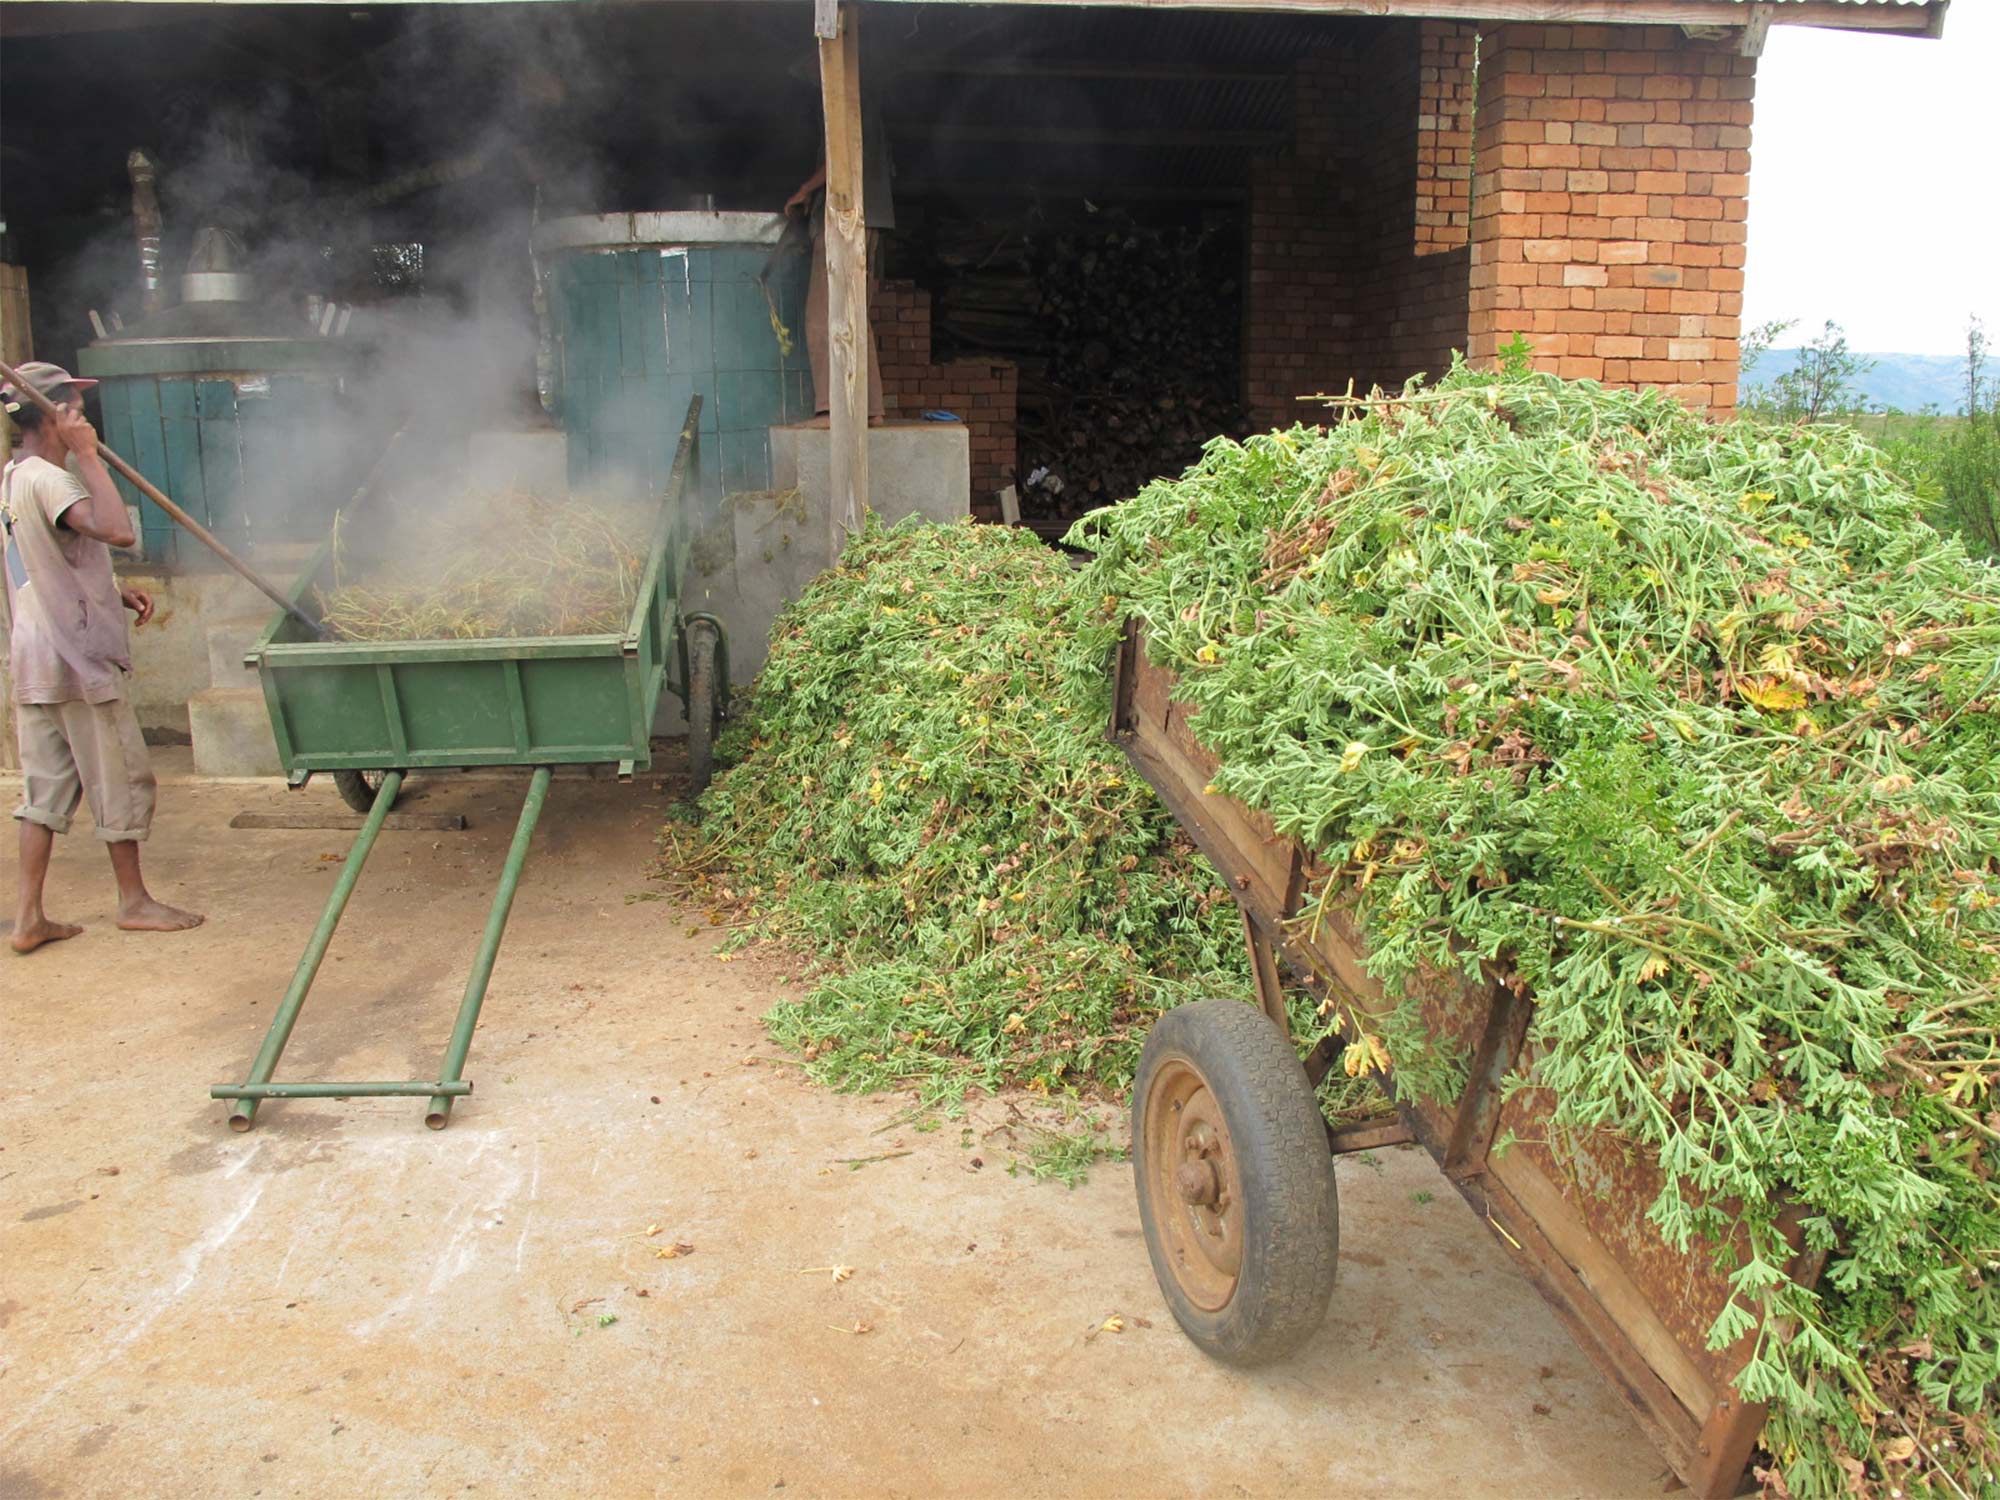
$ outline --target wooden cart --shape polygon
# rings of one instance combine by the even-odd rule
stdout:
[[[1342,1149],[1320,1113],[1315,1091],[1340,1056],[1341,1042],[1323,1044],[1301,1064],[1287,1028],[1281,963],[1315,994],[1365,1022],[1390,1006],[1362,964],[1363,944],[1352,918],[1336,909],[1317,921],[1295,920],[1320,873],[1300,845],[1276,835],[1267,817],[1209,788],[1218,763],[1196,737],[1171,673],[1151,663],[1137,627],[1128,630],[1118,655],[1112,737],[1229,884],[1243,916],[1262,1013],[1234,1000],[1208,1001],[1167,1012],[1150,1034],[1134,1088],[1133,1155],[1146,1240],[1161,1288],[1185,1332],[1215,1357],[1247,1365],[1278,1358],[1308,1340],[1323,1317],[1333,1289],[1339,1222],[1330,1148]],[[1397,1096],[1393,1078],[1384,1079],[1406,1130],[1494,1231],[1699,1500],[1737,1493],[1764,1419],[1763,1407],[1742,1401],[1733,1384],[1755,1345],[1756,1331],[1720,1352],[1708,1349],[1705,1334],[1730,1294],[1710,1245],[1683,1256],[1669,1249],[1645,1217],[1664,1180],[1650,1157],[1612,1134],[1552,1136],[1545,1091],[1501,1088],[1533,1060],[1523,1049],[1533,1000],[1494,975],[1487,982],[1438,984],[1421,998],[1430,1031],[1472,1059],[1466,1091],[1449,1106]],[[1803,1280],[1817,1276],[1817,1261],[1801,1254],[1789,1271]]]

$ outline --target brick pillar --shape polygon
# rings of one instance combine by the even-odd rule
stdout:
[[[1420,33],[1419,96],[1415,218],[1415,252],[1420,255],[1443,252],[1468,244],[1473,154],[1474,56],[1477,28],[1465,23],[1424,21]]]
[[[1536,367],[1622,386],[1660,385],[1691,405],[1724,417],[1736,409],[1754,66],[1724,44],[1694,43],[1673,27],[1503,25],[1483,38],[1480,64],[1470,282],[1470,357],[1488,363],[1517,333],[1529,339]]]

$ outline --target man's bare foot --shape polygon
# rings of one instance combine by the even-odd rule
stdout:
[[[62,923],[43,918],[39,922],[12,934],[9,939],[9,945],[15,953],[24,955],[46,945],[75,937],[84,930],[80,925]]]
[[[143,902],[120,907],[115,924],[120,930],[135,931],[168,932],[187,930],[197,927],[205,921],[204,916],[172,907],[150,898]]]

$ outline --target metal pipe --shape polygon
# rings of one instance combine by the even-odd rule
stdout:
[[[367,858],[403,783],[403,771],[387,771],[369,814],[346,859],[317,926],[303,954],[245,1083],[250,1087],[268,1085]],[[229,1117],[230,1129],[241,1132],[252,1127],[259,1096],[239,1095]]]
[[[197,537],[226,564],[305,627],[315,640],[325,638],[325,629],[258,573],[121,457],[100,440],[97,451],[104,461],[160,507],[167,515]],[[0,375],[53,422],[59,411],[45,394],[24,379],[14,367],[0,360]]]
[[[472,971],[468,979],[441,1071],[441,1078],[451,1084],[460,1080],[529,848],[550,785],[551,767],[541,766],[535,768]],[[443,1090],[431,1098],[424,1121],[431,1129],[442,1129],[448,1123],[453,1094]]]
[[[472,1093],[471,1082],[417,1081],[297,1082],[211,1086],[210,1097],[220,1099],[257,1100],[268,1098],[300,1098],[397,1097],[426,1096],[440,1092],[454,1096]]]
[[[140,260],[143,308],[148,317],[160,311],[164,301],[162,287],[162,254],[163,224],[156,188],[157,166],[144,150],[134,149],[128,156],[127,165],[133,191],[133,218]]]

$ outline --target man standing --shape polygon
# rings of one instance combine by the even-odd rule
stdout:
[[[178,931],[198,926],[203,917],[155,901],[142,880],[138,845],[150,832],[156,785],[124,683],[131,670],[125,609],[143,626],[151,616],[154,602],[140,590],[120,590],[113,574],[110,547],[132,545],[135,536],[123,502],[97,450],[97,434],[83,414],[82,387],[94,385],[44,361],[21,366],[18,374],[58,408],[53,420],[12,384],[0,385],[0,400],[22,436],[21,453],[0,476],[0,521],[5,533],[5,581],[24,796],[13,816],[20,821],[20,893],[10,946],[21,955],[80,933],[81,927],[49,919],[43,908],[43,892],[55,835],[68,830],[78,802],[87,795],[99,838],[106,842],[118,887],[117,927],[141,931]]]

